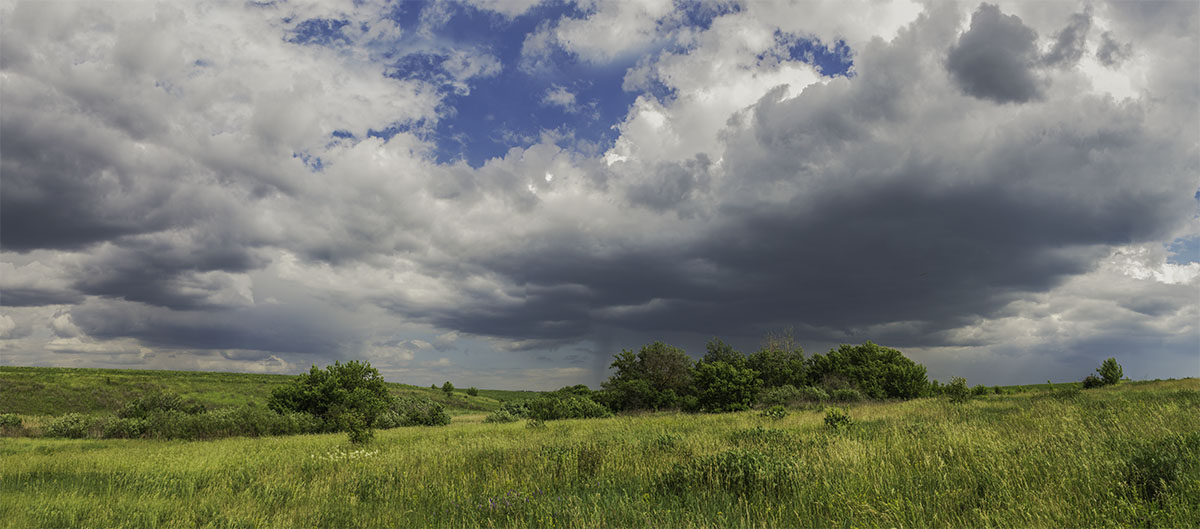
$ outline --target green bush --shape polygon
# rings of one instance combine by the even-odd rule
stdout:
[[[501,405],[500,408],[485,418],[484,422],[493,423],[504,423],[513,422],[528,417],[528,410],[524,403],[515,403],[509,402]]]
[[[469,396],[475,397],[478,396],[479,392],[478,388],[472,386],[467,389],[466,392]]]
[[[368,443],[373,439],[374,435],[373,429],[368,426],[366,420],[356,413],[349,413],[339,416],[343,423],[341,429],[347,432],[350,444],[360,445]]]
[[[179,395],[164,391],[155,391],[144,395],[128,403],[117,412],[118,418],[147,418],[150,414],[158,412],[178,412],[190,414],[203,413],[206,409],[203,405],[186,401]]]
[[[1104,382],[1101,378],[1091,374],[1089,374],[1083,379],[1082,384],[1084,389],[1090,389],[1105,386]]]
[[[269,409],[279,413],[299,412],[311,414],[323,421],[329,430],[340,430],[350,423],[343,415],[358,415],[365,423],[367,428],[373,428],[378,417],[389,409],[392,399],[379,372],[367,362],[352,361],[344,364],[338,362],[322,370],[313,365],[309,373],[299,375],[289,383],[274,390],[268,400]]]
[[[91,429],[96,425],[96,418],[91,416],[77,413],[69,413],[55,419],[48,424],[45,431],[46,435],[50,437],[61,437],[78,439],[88,437],[92,435]]]
[[[149,423],[145,418],[135,417],[116,417],[104,423],[102,436],[106,438],[123,438],[128,439],[135,438],[139,438],[146,434]]]
[[[15,429],[20,428],[24,425],[20,415],[9,413],[0,414],[0,428],[10,428]]]
[[[456,387],[449,381],[445,381],[441,388],[441,389],[447,396],[451,395]]]
[[[865,396],[873,399],[894,398],[916,398],[929,393],[929,384],[924,366],[917,364],[897,350],[880,346],[869,341],[857,346],[843,345],[825,354],[812,355],[807,362],[807,377],[810,384],[823,383],[830,378],[841,378],[858,388]]]
[[[404,398],[396,399],[392,405],[391,410],[395,415],[397,422],[396,426],[443,426],[449,424],[451,420],[443,405],[426,398],[414,397],[406,397]]]
[[[972,396],[985,396],[988,392],[988,388],[984,385],[981,384],[976,386],[972,390]]]
[[[744,410],[754,404],[758,391],[762,384],[756,370],[736,366],[722,361],[702,362],[696,365],[693,375],[694,387],[700,408],[710,412],[720,412]]]
[[[824,419],[824,422],[827,427],[834,430],[842,429],[848,427],[852,424],[852,420],[848,412],[839,408],[832,407],[827,409]]]
[[[967,386],[966,379],[962,377],[954,377],[949,384],[943,387],[942,393],[947,396],[950,401],[956,403],[963,403],[970,399],[971,393]]]
[[[838,389],[833,391],[831,395],[832,400],[839,402],[857,402],[863,400],[864,398],[863,394],[858,390],[850,388],[843,389]]]
[[[526,403],[527,414],[529,418],[542,421],[564,419],[591,418],[599,418],[611,416],[611,411],[603,405],[585,397],[574,395],[563,396],[551,394],[539,397]]]

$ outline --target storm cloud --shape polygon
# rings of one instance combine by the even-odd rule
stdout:
[[[496,386],[496,372],[534,388],[600,381],[613,352],[663,338],[694,349],[715,334],[750,349],[765,332],[790,327],[809,349],[869,339],[903,348],[941,377],[966,373],[988,383],[1028,381],[1028,370],[1075,378],[1118,349],[1140,355],[1150,375],[1195,368],[1200,257],[1167,250],[1196,241],[1200,103],[1193,68],[1198,62],[1196,5],[879,4],[868,21],[836,4],[743,3],[738,10],[654,4],[539,5],[495,14],[463,3],[439,7],[323,4],[183,6],[129,5],[106,11],[83,4],[2,3],[0,158],[0,351],[6,364],[123,365],[288,372],[344,358],[367,358],[396,380]],[[601,27],[627,24],[632,41],[609,40]],[[547,94],[571,95],[570,105],[547,105]]]

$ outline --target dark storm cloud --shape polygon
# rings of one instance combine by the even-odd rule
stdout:
[[[1033,70],[1036,59],[1036,33],[1016,16],[1003,14],[996,5],[982,4],[972,16],[970,29],[961,35],[958,41],[950,50],[947,58],[946,67],[960,87],[967,93],[980,98],[989,99],[1000,103],[1023,102],[1039,97],[1040,93],[1039,82]]]
[[[248,350],[317,355],[330,359],[340,358],[354,347],[355,338],[342,323],[302,306],[267,305],[213,312],[163,310],[135,303],[105,300],[96,300],[72,309],[72,320],[86,335],[99,339],[133,338],[148,346],[218,350]]]
[[[5,287],[0,293],[0,306],[16,307],[29,306],[38,306],[62,304],[75,304],[83,301],[84,296],[76,292],[65,290],[53,290],[34,288],[12,287]]]
[[[171,190],[167,186],[153,183],[130,172],[116,159],[117,143],[87,127],[73,128],[70,123],[47,123],[35,104],[7,94],[4,98],[4,111],[0,118],[0,169],[3,173],[3,191],[0,195],[0,240],[7,251],[25,251],[42,248],[59,249],[78,249],[94,243],[125,235],[152,231],[168,226],[170,214],[165,208]]]
[[[1092,23],[1090,10],[1072,15],[1069,24],[1055,35],[1053,48],[1043,57],[1043,62],[1050,66],[1070,66],[1076,64],[1084,54],[1087,34]]]

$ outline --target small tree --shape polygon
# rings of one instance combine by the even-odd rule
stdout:
[[[762,383],[756,371],[748,368],[735,366],[723,361],[701,362],[696,365],[694,379],[699,404],[703,410],[714,412],[735,411],[748,409],[754,402]]]
[[[454,390],[454,385],[450,381],[446,381],[441,387],[442,391],[446,393],[447,396],[451,395]]]
[[[1116,362],[1115,358],[1110,357],[1103,362],[1100,368],[1096,370],[1106,385],[1116,384],[1123,376],[1123,368]]]
[[[368,439],[378,417],[388,409],[392,399],[379,372],[367,362],[352,361],[345,364],[336,362],[322,370],[313,365],[309,373],[300,375],[289,383],[274,389],[268,401],[269,408],[279,413],[296,412],[307,413],[320,419],[328,430],[349,431],[358,431],[358,438]]]
[[[951,402],[959,403],[966,402],[971,396],[971,391],[967,385],[966,379],[962,377],[953,377],[951,381],[948,385],[944,386],[943,393],[948,397]]]
[[[478,388],[474,387],[471,387],[466,390],[466,392],[468,395],[473,397],[478,396],[479,392]]]

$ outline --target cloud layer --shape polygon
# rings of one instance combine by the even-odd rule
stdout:
[[[941,378],[962,374],[983,383],[1079,378],[1106,356],[1121,356],[1130,375],[1199,374],[1197,211],[1199,123],[1200,11],[1194,4],[887,4],[862,18],[834,3],[646,3],[386,5],[257,4],[125,5],[118,11],[82,4],[1,3],[0,226],[0,353],[5,364],[134,366],[291,372],[339,358],[368,358],[398,381],[526,388],[598,382],[613,353],[656,338],[695,348],[716,334],[750,349],[764,332],[790,326],[809,350],[866,338],[902,348]],[[521,86],[529,93],[503,114],[561,121],[529,133],[483,126],[501,111],[485,106],[490,88]],[[476,146],[479,134],[508,147],[502,154],[445,158],[446,145]],[[499,36],[488,42],[466,36],[483,28]]]

